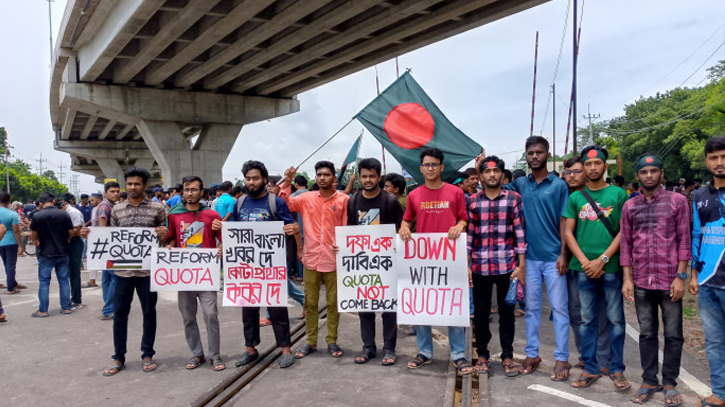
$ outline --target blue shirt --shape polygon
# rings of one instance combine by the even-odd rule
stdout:
[[[174,196],[170,198],[166,201],[166,205],[170,208],[172,208],[176,205],[180,203],[181,203],[181,196],[179,195],[174,195]]]
[[[527,249],[526,258],[535,261],[556,262],[561,252],[560,218],[565,214],[569,193],[567,184],[551,172],[541,183],[537,184],[531,173],[525,177],[520,177],[503,187],[517,192],[521,195],[524,210]]]
[[[17,242],[14,235],[13,230],[13,225],[19,225],[19,217],[17,213],[9,209],[4,207],[0,207],[0,222],[6,226],[7,230],[4,236],[0,242],[0,246],[17,245]]]
[[[287,224],[295,223],[295,220],[286,203],[281,197],[275,195],[275,199],[277,210],[277,219],[273,219],[269,204],[269,198],[266,194],[262,197],[255,199],[248,195],[243,202],[241,210],[237,212],[237,206],[234,204],[231,221],[269,221],[280,220]]]
[[[231,195],[227,193],[223,193],[217,200],[214,208],[220,216],[224,219],[226,215],[233,212],[235,207],[236,201]]]
[[[725,210],[725,188],[717,189],[711,184],[700,188],[694,192],[693,209],[692,256],[692,269],[698,271],[698,285],[721,289],[725,289],[725,261],[723,254],[725,250]]]
[[[84,223],[88,223],[91,219],[92,212],[93,208],[93,207],[90,203],[86,206],[82,206],[81,204],[77,204],[76,207],[82,214],[83,215]]]

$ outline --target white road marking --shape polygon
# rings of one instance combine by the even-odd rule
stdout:
[[[681,366],[679,378],[692,390],[699,395],[703,396],[711,394],[710,387],[691,374]],[[626,332],[635,342],[639,343],[639,331],[629,324],[626,324]],[[658,350],[658,359],[660,364],[662,364],[664,355],[662,350]]]
[[[569,400],[577,403],[583,405],[591,407],[613,407],[613,406],[606,404],[586,399],[582,397],[562,391],[549,387],[538,384],[533,384],[529,386],[528,385],[527,389],[541,392],[561,398]]]

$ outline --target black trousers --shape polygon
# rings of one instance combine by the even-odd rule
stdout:
[[[114,304],[115,308],[113,329],[115,353],[112,358],[125,364],[125,355],[127,351],[128,318],[135,291],[139,299],[141,306],[143,321],[142,341],[141,342],[142,358],[153,357],[155,353],[154,347],[157,325],[156,305],[158,296],[156,292],[150,292],[150,277],[117,277],[114,295]]]
[[[290,347],[291,343],[290,324],[287,309],[286,307],[268,307],[269,316],[275,336],[278,347]],[[242,318],[244,327],[245,347],[255,347],[261,343],[259,322],[260,316],[260,307],[242,307]]]
[[[672,302],[669,290],[651,290],[634,287],[636,313],[640,327],[639,344],[641,363],[643,371],[642,378],[644,383],[651,385],[658,385],[657,375],[659,370],[658,357],[659,341],[658,343],[659,321],[658,309],[662,309],[662,320],[664,328],[664,354],[662,366],[662,384],[676,386],[676,380],[679,375],[682,350],[684,341],[683,332],[682,300]]]
[[[371,350],[374,354],[376,353],[375,334],[376,330],[375,323],[375,312],[358,312],[360,323],[361,336],[364,350]],[[383,347],[384,351],[394,351],[396,346],[397,336],[397,317],[395,312],[382,312],[383,332],[383,338],[384,342]]]
[[[501,360],[513,358],[513,344],[515,328],[514,306],[505,304],[505,299],[510,282],[510,273],[494,276],[485,276],[473,273],[473,282],[474,319],[478,356],[487,360],[491,358],[488,345],[492,337],[489,322],[491,308],[492,288],[496,286],[496,296],[498,304],[499,326],[499,339],[502,350]]]

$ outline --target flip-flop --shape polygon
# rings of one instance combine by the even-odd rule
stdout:
[[[258,358],[259,356],[259,351],[252,353],[245,351],[242,355],[240,359],[236,362],[236,366],[239,367],[246,365],[252,362]]]
[[[601,373],[591,377],[586,377],[582,375],[575,381],[578,382],[585,382],[585,384],[580,386],[575,386],[573,381],[570,385],[575,388],[584,388],[588,387],[594,382],[601,377]]]
[[[46,313],[41,313],[40,311],[36,311],[32,313],[31,316],[37,318],[45,318],[49,317],[49,315],[46,311]]]
[[[7,291],[7,294],[11,295],[21,293],[21,290],[19,288],[15,288],[15,289],[11,291]]]
[[[676,389],[672,389],[668,390],[664,390],[664,393],[665,397],[669,397],[671,398],[680,394]],[[674,407],[678,406],[682,404],[682,400],[678,401],[680,402],[672,403],[667,403],[665,400],[665,405],[669,407]]]
[[[142,362],[142,368],[144,373],[152,372],[156,370],[157,370],[158,365],[156,363],[152,358],[151,360]]]
[[[28,287],[26,285],[20,284],[16,284],[16,288],[19,289],[27,289]]]
[[[560,382],[568,380],[569,376],[569,370],[571,369],[571,365],[567,362],[560,361],[556,361],[555,367],[553,372],[555,377],[550,379],[556,382]],[[564,372],[565,370],[567,373],[566,377],[559,377],[560,373]]]
[[[8,321],[5,316],[1,317],[0,318],[0,323],[7,323]]]
[[[527,357],[524,361],[520,369],[520,373],[527,375],[533,374],[537,369],[542,360],[541,359],[541,358],[537,356],[536,358],[531,358]],[[528,368],[532,369],[531,370],[528,374],[524,371]]]
[[[125,368],[125,364],[109,364],[103,372],[103,376],[108,377],[116,375],[118,373]]]
[[[317,351],[317,349],[308,344],[306,344],[300,348],[295,352],[294,357],[296,359],[301,359]]]
[[[615,389],[618,391],[623,391],[628,389],[632,386],[631,385],[622,372],[616,372],[609,375],[610,379],[615,383]],[[617,386],[617,383],[621,383],[625,381],[627,381],[627,385],[623,387]]]
[[[510,359],[506,359],[501,363],[502,367],[504,370],[504,374],[508,377],[514,377],[519,376],[520,372],[514,365],[512,360]],[[507,361],[511,361],[507,363],[503,363]],[[509,371],[506,370],[509,369]]]
[[[479,357],[474,368],[475,371],[479,374],[484,373],[488,373],[489,369],[489,362],[486,358]]]
[[[636,404],[643,404],[647,402],[656,392],[662,391],[663,387],[660,385],[654,388],[642,388],[638,389],[636,398],[632,398],[632,402]]]

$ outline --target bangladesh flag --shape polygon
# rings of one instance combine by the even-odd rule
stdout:
[[[356,163],[358,158],[361,144],[362,136],[362,129],[361,133],[354,143],[340,168],[340,171],[338,177],[338,189],[344,189],[343,184],[343,178],[349,164]]]
[[[444,163],[445,167],[441,178],[446,179],[481,153],[482,147],[463,133],[450,122],[409,73],[406,72],[394,82],[355,116],[419,183],[425,183],[420,170],[420,151],[424,148],[432,147],[440,150],[445,154]]]

